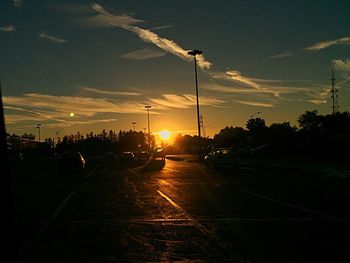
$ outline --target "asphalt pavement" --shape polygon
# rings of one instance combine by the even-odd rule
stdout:
[[[330,180],[328,174],[314,171],[262,164],[247,161],[239,165],[213,169],[197,162],[195,157],[190,155],[168,156],[164,163],[160,160],[150,162],[146,166],[120,167],[112,160],[101,160],[84,173],[63,178],[57,175],[51,180],[46,179],[49,174],[34,178],[17,188],[18,202],[17,215],[22,262],[318,262],[350,262],[350,226],[349,195],[343,187],[339,192],[334,179]],[[45,194],[37,194],[45,189]]]

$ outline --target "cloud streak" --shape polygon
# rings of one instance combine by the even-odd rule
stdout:
[[[257,99],[256,106],[267,107],[271,107],[271,99],[276,103],[286,100],[281,94],[300,93],[312,99],[319,99],[317,92],[300,89],[294,89],[282,85],[281,83],[273,84],[271,80],[256,79],[245,76],[237,70],[227,70],[224,72],[216,72],[211,69],[212,63],[208,61],[200,54],[197,58],[198,65],[214,81],[225,81],[238,86],[239,90],[245,94],[250,94],[251,100],[245,100],[241,99],[239,103],[243,103],[252,105],[254,99]],[[187,50],[174,41],[160,36],[156,33],[148,29],[143,28],[137,25],[145,21],[136,19],[126,14],[119,15],[111,13],[99,4],[94,3],[90,6],[94,13],[84,18],[81,22],[90,26],[103,27],[118,27],[136,34],[142,41],[153,44],[165,52],[170,53],[188,62],[192,62],[194,58],[187,54]],[[151,103],[158,104],[160,108],[164,107],[187,108],[187,103],[191,103],[192,97],[187,97],[183,95],[178,104],[170,100],[166,97],[160,98],[150,98]],[[130,59],[146,59],[154,57],[144,50],[130,52],[121,56]],[[315,45],[305,48],[300,51],[288,51],[275,56],[274,59],[295,55],[300,52],[307,52],[316,49],[316,47],[324,47],[328,46],[317,43]],[[221,93],[225,93],[238,94],[238,90],[234,91],[221,87]],[[328,43],[329,46],[335,44],[346,44],[347,38],[342,38],[334,43]],[[220,100],[213,102],[218,106]],[[206,98],[201,97],[201,104]],[[264,98],[267,102],[260,102]],[[174,97],[174,101],[180,98]]]
[[[267,60],[281,59],[282,58],[288,57],[307,52],[315,52],[332,47],[332,46],[343,45],[349,45],[350,43],[350,36],[345,36],[347,37],[342,37],[337,39],[331,40],[326,40],[318,42],[312,45],[298,50],[292,51],[286,51],[279,54],[268,57]]]
[[[56,44],[63,44],[68,43],[68,41],[62,38],[55,36],[51,33],[47,32],[42,32],[38,34],[39,38],[43,39]]]
[[[310,46],[305,48],[305,50],[310,51],[317,51],[328,48],[335,45],[346,45],[350,44],[350,37],[343,37],[338,39],[332,40],[327,40],[316,43]]]
[[[47,121],[64,124],[72,121],[68,114],[75,112],[74,122],[78,125],[80,121],[87,123],[85,119],[95,118],[104,114],[134,114],[145,113],[144,105],[151,104],[153,109],[151,114],[160,114],[160,110],[181,109],[185,109],[196,105],[196,100],[194,95],[185,94],[184,96],[173,94],[166,94],[156,98],[148,98],[144,100],[126,100],[120,101],[103,98],[96,98],[76,96],[56,96],[45,94],[33,93],[29,93],[18,96],[5,96],[3,99],[6,111],[6,115],[11,124],[22,121],[38,120]],[[201,105],[219,107],[225,102],[215,98],[203,96],[201,99]],[[19,114],[26,117],[20,118]],[[15,111],[15,115],[10,113]]]
[[[16,30],[15,26],[13,25],[8,25],[0,27],[0,31],[3,32],[15,32]]]
[[[189,94],[181,95],[183,96],[172,94],[166,94],[159,98],[150,98],[149,101],[151,105],[154,105],[154,108],[159,109],[167,109],[171,108],[184,109],[189,108],[195,105],[196,105],[196,96]],[[200,100],[200,104],[203,106],[221,107],[225,102],[222,100],[215,98],[211,97],[201,96]]]
[[[239,103],[240,103],[240,104],[252,106],[263,107],[274,107],[274,104],[265,102],[250,101],[240,100],[235,101]]]
[[[94,2],[91,6],[92,10],[94,10],[96,14],[92,16],[86,18],[81,21],[83,24],[102,27],[118,27],[132,32],[138,36],[142,41],[156,45],[157,47],[182,59],[190,62],[192,60],[191,56],[187,54],[187,51],[174,41],[160,36],[151,30],[142,28],[134,25],[144,21],[143,20],[139,20],[125,14],[120,15],[116,15],[109,12],[100,5]],[[198,65],[203,69],[208,69],[212,66],[211,62],[207,61],[203,55],[198,55],[197,57]]]
[[[350,73],[350,59],[342,60],[338,59],[334,59],[333,62],[334,68],[338,70],[346,73]]]
[[[91,88],[82,86],[78,88],[80,89],[80,90],[89,92],[90,93],[100,94],[104,95],[119,96],[139,96],[143,94],[135,92],[121,91],[110,91],[93,88]]]
[[[120,58],[132,60],[145,60],[162,57],[163,56],[167,53],[160,50],[146,48],[138,50],[129,52],[119,56]]]

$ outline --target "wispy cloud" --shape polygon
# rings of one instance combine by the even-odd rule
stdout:
[[[138,50],[129,52],[119,56],[121,58],[132,60],[144,60],[156,58],[164,56],[167,53],[160,50],[148,48]]]
[[[100,123],[108,123],[118,121],[118,119],[112,118],[110,119],[100,119],[86,120],[82,121],[76,120],[69,121],[58,123],[50,123],[45,125],[46,128],[67,128],[76,125],[88,125]]]
[[[326,104],[327,102],[327,100],[323,100],[313,99],[314,100],[309,100],[307,101],[316,105]]]
[[[129,102],[119,102],[110,100],[103,98],[93,98],[74,96],[57,96],[35,93],[30,93],[19,96],[4,97],[4,104],[12,106],[29,107],[41,112],[46,112],[50,115],[58,117],[68,117],[70,112],[74,112],[76,115],[85,116],[93,116],[100,113],[138,113],[143,112],[144,103],[131,101]]]
[[[166,94],[156,98],[147,98],[143,100],[125,100],[121,101],[104,98],[96,98],[76,96],[55,96],[46,94],[32,93],[15,96],[5,96],[3,99],[7,117],[11,124],[19,121],[40,120],[63,125],[66,123],[70,124],[72,120],[70,116],[71,111],[75,113],[74,124],[85,123],[89,123],[87,121],[109,113],[116,114],[145,113],[144,105],[152,104],[152,114],[160,114],[160,111],[174,109],[185,109],[196,105],[196,100],[194,95],[187,95]],[[217,107],[223,105],[224,101],[211,97],[203,96],[201,99],[201,105]],[[9,114],[9,111],[14,112],[14,114]],[[19,115],[25,116],[21,119]]]
[[[235,86],[235,90],[221,86],[220,92],[224,94],[226,93],[236,94],[240,91],[245,94],[250,94],[249,99],[245,100],[240,97],[240,103],[251,103],[256,102],[255,105],[259,105],[263,107],[272,107],[272,102],[277,103],[287,99],[280,94],[300,93],[310,99],[323,99],[318,95],[319,89],[315,91],[307,88],[291,88],[282,83],[273,83],[273,80],[268,80],[252,78],[243,74],[237,70],[231,69],[224,72],[213,71],[210,66],[214,65],[201,55],[197,57],[199,67],[214,81],[218,82],[222,81],[229,82]],[[149,29],[143,28],[138,25],[144,21],[125,14],[114,14],[108,11],[98,3],[91,4],[92,14],[87,14],[80,22],[86,25],[100,27],[118,27],[136,34],[142,41],[153,44],[165,52],[170,53],[188,62],[192,62],[193,58],[187,54],[187,50],[174,41],[160,36],[156,33]],[[185,97],[185,95],[180,98],[175,97],[170,100],[167,97],[155,98],[149,100],[160,107],[166,107],[185,108],[192,104],[192,97]],[[147,54],[150,52],[143,50],[138,50],[122,55],[122,57],[130,59],[146,59],[154,56]],[[274,56],[273,59],[285,57],[294,55],[300,52],[306,52],[311,51],[311,46],[309,51],[305,48],[298,51],[288,51]],[[347,38],[343,38],[336,43],[345,43]],[[219,99],[213,103],[218,106],[222,100]],[[201,103],[206,100],[201,97]],[[215,91],[208,88],[207,91]],[[264,99],[266,101],[259,101]],[[175,103],[171,100],[175,100]]]
[[[8,25],[0,27],[0,31],[3,32],[12,32],[16,31],[16,29],[14,25]]]
[[[348,73],[350,73],[350,59],[342,60],[338,59],[334,59],[333,62],[334,68],[337,70],[342,71]]]
[[[144,21],[133,18],[127,14],[116,15],[109,12],[103,7],[100,4],[94,3],[90,6],[96,13],[92,16],[87,17],[80,21],[86,25],[103,27],[119,27],[134,33],[144,42],[151,43],[155,45],[166,52],[170,53],[183,59],[190,62],[192,60],[191,56],[187,54],[187,51],[174,41],[160,36],[151,30],[142,28],[134,25]],[[198,55],[197,58],[199,67],[206,69],[210,68],[213,64],[211,62],[207,61],[203,55]]]
[[[33,116],[31,115],[25,114],[21,113],[23,114],[6,114],[5,117],[5,121],[7,125],[9,124],[13,124],[26,121],[41,121],[42,119],[43,118]]]
[[[277,59],[284,58],[288,57],[293,56],[299,53],[298,51],[284,51],[284,52],[271,56],[265,59],[268,60],[272,60]]]
[[[237,85],[240,83],[232,83],[233,85],[229,83],[224,85],[213,82],[209,83],[203,83],[200,87],[204,90],[215,93],[216,95],[220,94],[230,101],[248,105],[267,107],[271,107],[280,104],[284,102],[301,101],[321,104],[321,102],[325,101],[329,95],[329,85],[325,83],[315,83],[304,80],[285,82],[278,80],[266,80],[254,79],[259,88],[255,88],[251,86],[247,86]]]
[[[151,28],[151,30],[155,30],[153,31],[165,29],[173,27],[173,25],[162,25],[164,26],[160,26]]]
[[[155,106],[155,108],[160,109],[174,108],[183,109],[189,108],[192,106],[196,105],[196,97],[193,95],[189,94],[181,95],[170,94],[166,94],[159,98],[149,98],[150,104]],[[222,100],[212,97],[201,96],[200,99],[200,104],[203,106],[209,106],[218,107],[222,106],[225,102]]]
[[[349,45],[350,43],[350,36],[345,36],[347,37],[342,37],[337,39],[331,40],[327,40],[318,42],[310,46],[297,50],[291,51],[287,51],[271,56],[265,59],[270,60],[279,59],[292,56],[303,53],[308,52],[315,52],[338,45]]]
[[[18,8],[22,7],[23,1],[24,0],[12,0],[13,3],[15,7],[19,7]]]
[[[305,48],[305,50],[310,51],[318,51],[323,49],[328,48],[335,45],[346,45],[350,44],[350,37],[343,37],[338,39],[332,40],[327,40],[316,43],[310,46]]]
[[[276,106],[272,103],[263,102],[253,101],[252,101],[239,100],[235,101],[241,104],[252,106],[263,107],[272,107]]]
[[[60,37],[56,36],[55,37],[52,33],[48,32],[43,32],[39,33],[39,38],[44,39],[51,42],[58,44],[63,44],[68,43],[68,41]]]
[[[88,93],[93,93],[105,95],[118,96],[139,96],[143,94],[135,92],[121,91],[111,91],[99,89],[87,87],[81,86],[80,85],[79,89],[85,91],[90,92]]]

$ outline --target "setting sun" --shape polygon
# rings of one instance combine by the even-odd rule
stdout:
[[[168,130],[163,130],[159,132],[159,134],[160,138],[164,140],[168,140],[170,138],[171,134]]]

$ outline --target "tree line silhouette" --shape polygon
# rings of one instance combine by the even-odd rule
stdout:
[[[263,118],[252,118],[248,120],[244,128],[240,127],[227,126],[212,138],[206,138],[188,135],[180,135],[175,136],[173,145],[169,145],[165,148],[167,153],[197,153],[203,151],[208,151],[213,147],[231,147],[241,153],[254,152],[256,156],[261,156],[277,158],[285,157],[292,158],[347,161],[347,156],[349,156],[350,142],[350,112],[339,112],[332,114],[320,115],[315,109],[301,114],[298,119],[298,127],[291,126],[289,122],[273,123],[268,127]],[[148,134],[140,131],[111,131],[102,130],[101,134],[91,132],[84,135],[79,132],[75,134],[67,135],[63,136],[58,142],[51,138],[46,138],[45,143],[50,146],[53,152],[62,153],[63,151],[74,150],[80,151],[84,154],[102,154],[109,152],[119,153],[124,151],[151,150],[155,145],[155,138],[152,134],[150,139],[152,148],[149,145]],[[21,138],[30,139],[35,139],[34,134],[24,134]]]

